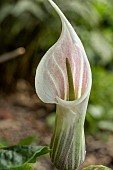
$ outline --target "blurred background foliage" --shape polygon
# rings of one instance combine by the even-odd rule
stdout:
[[[93,83],[88,110],[85,127],[88,132],[93,133],[99,129],[104,129],[108,130],[113,131],[113,64],[113,0],[54,0],[62,10],[75,29],[82,41],[86,50],[89,60],[91,64],[93,76]],[[48,49],[51,46],[55,43],[59,36],[61,31],[61,24],[58,16],[55,12],[50,5],[47,0],[5,0],[0,2],[0,55],[14,50],[19,47],[23,47],[26,49],[26,53],[22,56],[12,60],[0,64],[0,89],[10,92],[15,89],[15,85],[17,80],[21,78],[28,80],[34,87],[34,79],[36,67],[38,64],[41,58]]]

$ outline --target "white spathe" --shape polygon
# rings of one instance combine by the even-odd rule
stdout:
[[[50,155],[52,161],[58,169],[63,170],[74,170],[78,168],[80,164],[84,161],[85,155],[85,148],[84,127],[84,123],[87,106],[91,88],[92,81],[91,72],[90,66],[83,46],[78,36],[71,25],[62,12],[58,7],[52,0],[48,0],[53,7],[59,15],[61,19],[62,23],[62,32],[58,40],[46,53],[43,57],[37,68],[36,72],[35,83],[36,92],[39,97],[43,102],[48,103],[53,103],[57,104],[56,114],[56,118],[55,127],[50,146],[52,150]],[[69,90],[69,84],[67,75],[66,64],[66,58],[68,58],[71,68],[73,80],[75,96],[76,96],[76,100],[71,101],[67,101],[67,98]]]

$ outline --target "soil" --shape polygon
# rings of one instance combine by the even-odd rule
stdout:
[[[32,144],[37,145],[49,145],[52,133],[53,128],[49,126],[47,122],[47,117],[52,114],[51,113],[55,111],[55,105],[47,104],[42,103],[37,96],[33,88],[29,83],[23,80],[19,80],[17,84],[16,91],[15,93],[8,94],[1,92],[0,97],[0,139],[1,139],[9,145],[13,145],[18,143],[21,139],[25,138],[25,137],[34,135],[38,137],[37,141]],[[85,161],[83,165],[80,167],[85,167],[92,164],[96,165],[97,164],[101,164],[109,167],[113,170],[113,133],[109,133],[108,137],[107,135],[107,140],[104,140],[99,137],[95,136],[87,135],[86,140],[86,148],[87,152]],[[55,169],[50,160],[49,156],[44,156],[39,159],[35,165],[35,169],[38,170],[55,170]]]

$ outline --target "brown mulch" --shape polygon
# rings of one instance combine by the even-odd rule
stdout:
[[[51,114],[55,109],[55,105],[47,104],[42,103],[38,98],[29,83],[23,80],[19,80],[17,84],[17,88],[16,92],[9,95],[3,94],[3,92],[0,96],[0,139],[2,139],[8,143],[9,145],[13,145],[17,143],[22,139],[28,136],[34,135],[38,137],[38,141],[33,144],[42,145],[49,145],[52,133],[52,130],[48,125],[46,120],[47,116]],[[111,167],[113,170],[113,133],[110,133],[107,140],[105,141],[99,138],[92,136],[88,135],[86,139],[87,152],[85,161],[83,165],[81,167],[87,166],[93,164],[102,164],[106,166]],[[40,158],[38,162],[35,165],[35,169],[38,170],[55,170],[48,156],[43,156],[45,157]]]

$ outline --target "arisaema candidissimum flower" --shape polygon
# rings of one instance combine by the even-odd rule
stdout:
[[[78,168],[83,162],[85,157],[85,147],[84,126],[85,116],[92,82],[90,66],[83,46],[81,41],[71,25],[62,12],[58,7],[52,0],[48,0],[60,17],[62,24],[62,31],[60,36],[58,40],[46,53],[43,57],[36,70],[35,85],[37,94],[42,101],[46,103],[56,103],[56,116],[55,127],[51,141],[50,147],[51,151],[50,156],[52,161],[57,168],[61,170],[74,170]]]

